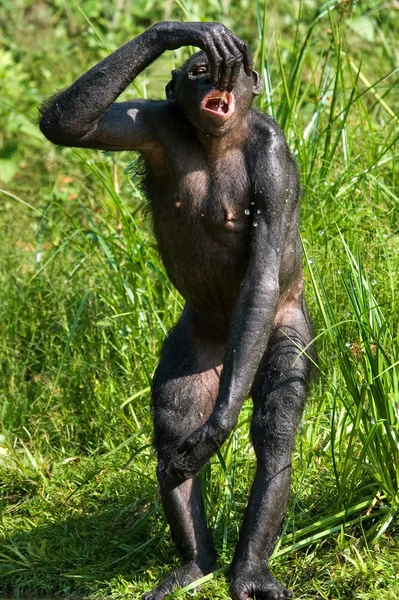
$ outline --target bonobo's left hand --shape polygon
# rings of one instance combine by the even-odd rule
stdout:
[[[160,461],[157,472],[159,482],[163,490],[168,491],[172,490],[186,480],[194,477],[221,446],[228,437],[229,431],[223,429],[210,418],[205,424],[193,432],[177,449],[176,454],[167,465]]]
[[[210,64],[211,83],[219,89],[231,91],[235,86],[242,64],[248,77],[252,75],[253,65],[252,56],[247,44],[222,24],[209,22],[203,23],[183,22],[161,22],[156,24],[148,31],[155,33],[162,43],[165,50],[173,50],[186,45],[193,45],[202,49],[206,54]]]

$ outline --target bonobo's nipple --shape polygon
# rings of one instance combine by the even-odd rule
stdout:
[[[235,229],[237,225],[237,221],[236,216],[233,210],[231,210],[231,208],[224,207],[225,219],[225,227],[230,230],[234,230]]]
[[[234,221],[236,220],[234,212],[230,209],[229,208],[225,208],[224,210],[225,214],[225,218],[227,222]]]

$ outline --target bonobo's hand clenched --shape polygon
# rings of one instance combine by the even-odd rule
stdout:
[[[211,84],[219,89],[231,91],[236,84],[242,63],[247,76],[251,76],[253,68],[252,56],[246,43],[239,38],[223,25],[219,23],[190,23],[162,22],[155,25],[152,29],[160,33],[166,50],[176,49],[184,45],[191,45],[199,47],[205,52],[210,63],[211,71]]]
[[[195,476],[206,463],[222,445],[227,438],[229,432],[224,430],[210,418],[206,423],[189,435],[183,443],[178,447],[175,455],[166,466],[163,461],[159,462],[157,474],[160,485],[164,491],[170,491],[186,480]]]

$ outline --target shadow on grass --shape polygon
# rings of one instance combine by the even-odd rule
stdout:
[[[78,598],[92,596],[101,597],[105,595],[114,597],[128,593],[138,599],[143,592],[152,587],[161,576],[173,567],[172,561],[177,559],[163,516],[156,497],[147,497],[134,500],[129,496],[98,511],[92,509],[91,514],[59,518],[59,513],[67,514],[69,505],[71,512],[76,512],[73,496],[64,506],[42,507],[41,524],[35,527],[31,520],[21,518],[21,525],[14,526],[14,534],[0,536],[0,598],[15,597],[65,596]]]

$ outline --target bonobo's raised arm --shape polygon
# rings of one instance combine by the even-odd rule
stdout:
[[[120,48],[87,72],[66,90],[57,95],[47,107],[42,109],[40,129],[49,140],[60,145],[116,150],[141,150],[156,134],[150,118],[154,113],[154,103],[140,100],[127,103],[114,103],[117,98],[136,77],[152,62],[166,50],[173,50],[186,45],[197,46],[206,52],[211,68],[211,78],[212,84],[222,90],[230,90],[234,87],[242,63],[248,76],[252,71],[252,58],[246,44],[220,23],[196,23],[162,22],[157,24]],[[140,118],[130,118],[128,112],[129,106],[141,113]]]

